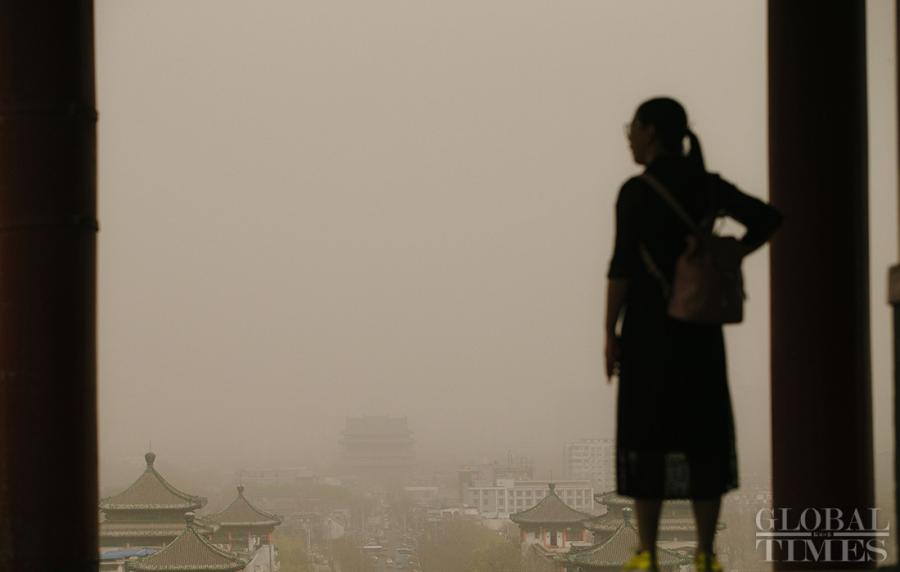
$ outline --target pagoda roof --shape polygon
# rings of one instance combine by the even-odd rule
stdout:
[[[180,535],[173,541],[155,554],[127,563],[126,571],[131,572],[198,572],[202,571],[231,572],[236,572],[244,569],[248,563],[233,554],[217,547],[203,537],[195,528],[193,521],[193,513],[187,513],[187,525]]]
[[[276,526],[281,524],[281,518],[276,515],[258,509],[249,502],[244,495],[244,485],[237,486],[238,496],[225,509],[220,512],[209,516],[209,519],[222,526]]]
[[[629,523],[623,523],[610,538],[602,543],[587,549],[572,552],[563,557],[566,562],[585,567],[620,567],[635,554],[635,549],[640,545],[637,530]],[[657,551],[657,562],[660,567],[689,564],[690,559],[675,552],[659,547]]]
[[[526,510],[511,514],[510,519],[517,524],[571,524],[580,523],[593,517],[590,514],[578,511],[568,506],[555,492],[555,483],[549,483],[549,493],[534,506]]]
[[[166,481],[154,467],[156,455],[149,451],[145,456],[146,464],[145,470],[132,485],[119,494],[101,499],[99,507],[103,510],[177,510],[191,511],[202,507],[207,502],[205,498],[189,494],[181,491]]]

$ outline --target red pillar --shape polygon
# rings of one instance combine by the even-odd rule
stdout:
[[[95,163],[95,107],[93,55],[93,5],[91,0],[29,0],[25,2],[4,2],[0,11],[0,570],[79,571],[97,570],[97,481],[95,361]]]
[[[869,337],[865,3],[809,0],[769,0],[769,137],[771,202],[785,214],[784,224],[773,240],[771,251],[771,300],[773,505],[791,510],[789,519],[780,526],[793,526],[802,509],[840,508],[845,513],[874,507]],[[786,563],[784,552],[776,552],[776,569],[867,568],[873,563],[811,562]]]

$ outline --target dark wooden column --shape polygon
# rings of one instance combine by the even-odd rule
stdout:
[[[853,1],[769,0],[769,127],[771,200],[786,217],[771,247],[772,409],[773,493],[775,508],[789,508],[795,518],[802,509],[834,507],[849,513],[856,509],[867,512],[874,504],[869,335],[865,3]],[[868,568],[874,563],[805,562],[799,563],[775,562],[776,569]],[[780,524],[794,527],[794,520]]]
[[[893,414],[894,450],[894,477],[895,515],[900,515],[900,486],[898,486],[898,476],[900,476],[900,424],[898,424],[898,414],[900,414],[900,263],[889,268],[888,283],[888,298],[892,307],[893,325],[894,394]],[[895,2],[895,64],[897,68],[898,89],[900,89],[900,2]],[[891,548],[897,553],[900,552],[900,541],[896,540]],[[900,170],[900,145],[898,145],[897,166]],[[897,98],[898,118],[900,118],[900,97]],[[898,189],[898,201],[896,207],[900,208],[900,189]],[[900,229],[898,229],[898,245],[900,245]],[[900,119],[898,119],[898,133],[900,133]]]
[[[96,177],[93,12],[92,0],[26,0],[0,4],[0,571],[84,571],[97,569],[97,488],[95,314]]]

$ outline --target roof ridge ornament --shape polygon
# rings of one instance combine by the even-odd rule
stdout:
[[[148,469],[153,467],[156,458],[156,454],[151,451],[149,451],[144,455],[147,466]]]

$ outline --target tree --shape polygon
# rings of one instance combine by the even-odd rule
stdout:
[[[313,572],[309,565],[309,556],[305,544],[305,538],[277,534],[274,543],[278,551],[281,572]]]
[[[342,572],[364,572],[366,569],[365,562],[358,546],[349,537],[345,537],[330,542],[330,550],[331,556],[338,564]]]
[[[507,540],[501,535],[469,520],[454,519],[433,524],[424,539],[420,552],[424,568],[430,572],[521,572],[521,558],[518,546]]]
[[[521,572],[523,568],[522,563],[521,549],[519,544],[499,537],[496,541],[488,543],[485,547],[476,551],[474,557],[474,565],[471,572]]]

